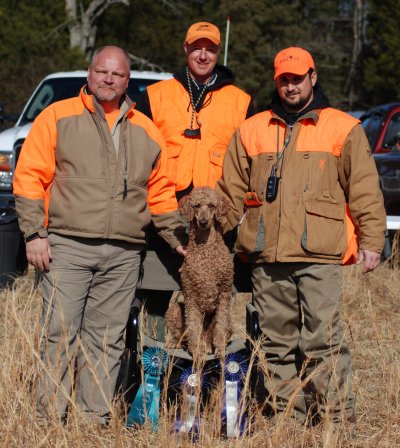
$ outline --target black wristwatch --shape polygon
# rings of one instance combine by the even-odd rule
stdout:
[[[38,238],[47,238],[48,234],[47,229],[44,229],[29,235],[25,238],[25,241],[26,243]]]

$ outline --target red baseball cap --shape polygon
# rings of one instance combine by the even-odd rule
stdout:
[[[210,23],[206,22],[199,22],[190,26],[186,34],[185,43],[191,44],[197,40],[203,38],[209,39],[211,41],[216,45],[220,45],[221,41],[219,28],[214,25]]]
[[[274,62],[275,73],[274,78],[275,79],[284,73],[288,73],[298,75],[305,75],[309,70],[311,68],[315,70],[315,66],[314,61],[310,53],[302,48],[298,47],[290,47],[280,51],[276,56]]]

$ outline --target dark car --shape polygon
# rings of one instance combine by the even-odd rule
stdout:
[[[400,103],[391,103],[378,106],[366,112],[360,117],[371,147],[374,153],[387,153],[400,150]]]
[[[370,144],[377,166],[380,178],[380,182],[385,202],[385,207],[388,215],[400,216],[400,103],[392,103],[375,107],[363,114],[360,118]]]
[[[384,255],[387,259],[391,252],[391,242],[395,231],[398,231],[400,227],[400,103],[391,103],[378,106],[364,113],[360,118],[370,144],[377,167],[380,179],[380,184],[384,198],[385,207],[388,217],[387,222],[388,230],[384,252]]]

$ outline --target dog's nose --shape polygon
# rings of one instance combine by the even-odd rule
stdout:
[[[199,224],[202,228],[203,227],[207,226],[208,222],[208,220],[206,219],[201,219],[199,220]]]

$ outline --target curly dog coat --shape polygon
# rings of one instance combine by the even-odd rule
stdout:
[[[193,189],[191,193],[180,200],[179,205],[180,213],[185,216],[190,225],[189,238],[186,256],[181,268],[181,279],[184,303],[172,305],[166,315],[167,327],[172,338],[171,345],[178,345],[180,341],[186,342],[188,350],[193,354],[203,355],[211,352],[214,347],[217,358],[225,357],[225,349],[231,335],[231,325],[230,312],[233,277],[233,263],[227,247],[224,242],[222,236],[221,222],[227,213],[229,204],[210,187],[199,187]]]

